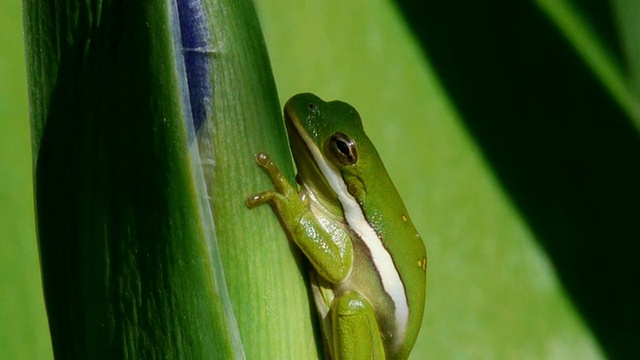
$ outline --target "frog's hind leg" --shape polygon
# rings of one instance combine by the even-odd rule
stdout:
[[[379,329],[372,306],[366,298],[357,292],[349,291],[336,298],[331,307],[332,329],[333,345],[332,343],[334,360],[341,359],[349,360],[364,359],[385,359],[385,353]]]

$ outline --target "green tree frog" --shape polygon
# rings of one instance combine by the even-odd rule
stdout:
[[[325,102],[313,94],[298,94],[287,102],[284,109],[285,120],[291,148],[298,172],[299,191],[286,178],[266,153],[256,154],[256,163],[266,170],[276,189],[249,196],[245,203],[251,208],[269,202],[291,238],[308,259],[312,266],[310,278],[312,291],[320,319],[326,352],[334,359],[406,359],[415,342],[422,322],[425,298],[427,257],[424,245],[409,217],[407,211],[376,150],[364,131],[359,114],[351,105],[339,101]]]

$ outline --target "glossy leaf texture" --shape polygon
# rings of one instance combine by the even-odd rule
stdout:
[[[317,354],[304,275],[275,217],[268,210],[250,211],[244,204],[245,196],[272,186],[253,161],[253,152],[268,149],[291,175],[291,167],[272,73],[253,6],[250,2],[182,0],[178,1],[25,2],[25,24],[32,127],[36,213],[42,278],[54,355],[61,358],[214,358],[235,359],[292,355],[305,359]]]

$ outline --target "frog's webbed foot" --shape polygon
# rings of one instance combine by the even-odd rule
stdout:
[[[286,177],[266,152],[260,152],[255,155],[255,160],[258,165],[267,171],[275,187],[275,189],[251,195],[246,199],[246,204],[250,209],[271,201],[278,207],[283,206],[294,198],[299,198],[296,188],[290,184]]]

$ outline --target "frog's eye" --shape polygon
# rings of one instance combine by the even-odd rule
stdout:
[[[328,144],[330,151],[337,163],[336,165],[342,166],[355,164],[358,160],[357,151],[357,147],[355,141],[347,135],[338,132],[331,136]]]

